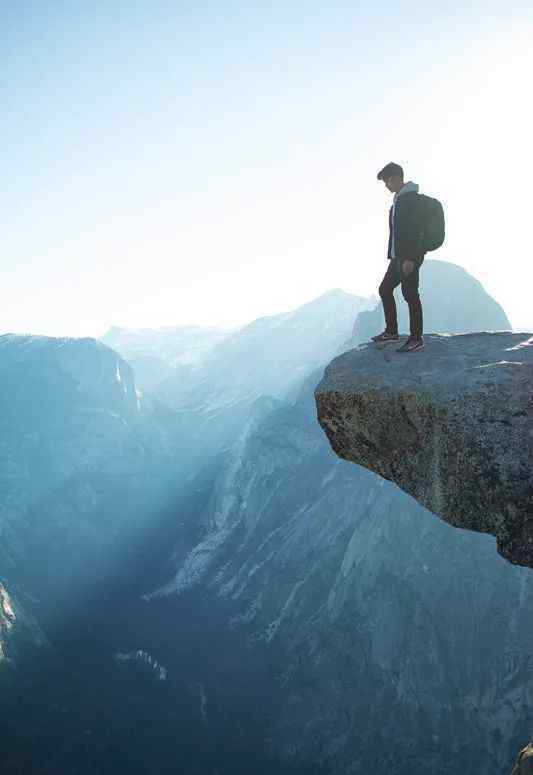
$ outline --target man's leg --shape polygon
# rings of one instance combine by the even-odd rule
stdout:
[[[422,337],[423,329],[423,315],[421,302],[419,292],[419,270],[425,256],[414,258],[414,266],[411,272],[407,276],[404,272],[403,267],[403,261],[401,268],[401,284],[403,296],[409,307],[410,329],[410,337],[419,339]]]
[[[398,334],[397,310],[393,292],[395,288],[402,282],[394,259],[389,261],[389,265],[381,283],[379,287],[379,292],[383,305],[386,331],[392,334]]]

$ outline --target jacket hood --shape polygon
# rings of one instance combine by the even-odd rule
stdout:
[[[405,193],[412,192],[418,192],[419,188],[418,184],[408,180],[400,190],[399,192],[395,193],[394,198],[394,202],[397,197]]]

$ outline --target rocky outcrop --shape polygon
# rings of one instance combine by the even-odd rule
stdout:
[[[12,666],[21,654],[26,654],[31,650],[32,655],[36,648],[48,645],[46,637],[35,620],[20,604],[14,595],[10,593],[4,584],[0,582],[0,672],[8,664]]]
[[[380,348],[373,344],[364,344],[340,355],[328,365],[314,393],[318,419],[337,455],[367,468],[394,482],[425,506],[451,525],[494,535],[501,555],[512,562],[533,567],[533,340],[530,334],[505,332],[426,336],[426,349],[407,355],[397,353],[394,344]]]
[[[516,764],[512,771],[511,775],[533,775],[533,744],[528,744],[520,753]]]
[[[135,417],[139,410],[139,402],[131,367],[111,349],[91,338],[50,337],[46,336],[6,334],[0,337],[0,376],[3,388],[0,397],[1,418],[3,422],[11,421],[16,424],[27,421],[40,421],[44,418],[50,422],[63,421],[66,408],[84,409],[89,405],[96,410],[110,411],[125,420]]]
[[[398,354],[395,347],[364,344],[337,357],[328,366],[314,392],[318,419],[337,455],[372,470],[396,484],[451,525],[494,535],[501,555],[512,563],[533,567],[533,337],[529,334],[504,332],[428,336],[425,350],[407,356]],[[530,744],[521,751],[511,775],[533,774],[533,750]]]

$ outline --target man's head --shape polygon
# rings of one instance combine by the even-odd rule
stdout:
[[[396,193],[404,186],[404,175],[402,167],[394,162],[389,162],[377,175],[377,179],[382,180],[389,191]]]

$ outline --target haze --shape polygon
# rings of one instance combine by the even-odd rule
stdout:
[[[2,10],[3,94],[2,195],[4,262],[0,331],[99,337],[110,325],[151,326],[190,324],[231,325],[294,308],[334,287],[364,296],[374,294],[386,267],[387,214],[392,198],[375,174],[391,159],[404,165],[406,178],[443,201],[448,222],[445,246],[428,257],[461,263],[504,307],[515,329],[533,330],[531,303],[530,156],[533,11],[528,3],[463,3],[379,2],[356,8],[349,2],[253,3],[174,3],[154,2],[79,3],[20,2]]]

